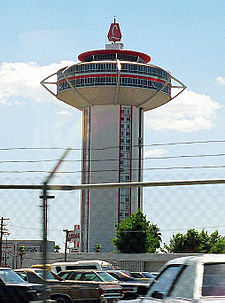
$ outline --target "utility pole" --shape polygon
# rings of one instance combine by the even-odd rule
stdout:
[[[2,266],[2,256],[3,240],[3,235],[6,234],[7,230],[3,227],[5,226],[4,222],[5,220],[9,220],[9,218],[7,218],[1,217],[0,228],[0,266]]]
[[[66,229],[62,231],[66,233],[65,246],[64,260],[66,263],[67,259],[67,247],[68,249],[67,245],[69,240],[69,233],[73,231],[71,230]]]

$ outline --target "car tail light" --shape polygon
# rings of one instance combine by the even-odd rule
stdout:
[[[104,292],[103,289],[100,288],[99,291],[100,296],[103,296]]]

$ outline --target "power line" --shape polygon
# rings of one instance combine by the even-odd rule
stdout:
[[[173,159],[192,158],[198,158],[217,157],[221,157],[225,156],[225,153],[220,153],[216,154],[208,154],[190,155],[170,156],[149,157],[143,157],[140,159],[144,160],[168,160]],[[52,162],[56,162],[60,160],[58,159],[42,159],[40,160],[0,160],[0,164],[7,163],[39,163]],[[64,162],[70,163],[77,162],[96,162],[119,161],[118,158],[111,158],[107,159],[92,159],[88,160],[76,159],[68,159],[62,161]],[[131,161],[130,160],[134,161],[138,161],[139,159],[140,158],[129,158],[125,160]]]
[[[180,228],[168,229],[160,229],[160,231],[164,232],[177,231],[184,230],[193,229],[193,227],[184,227],[186,228],[181,227]],[[194,229],[199,229],[197,230],[205,229],[220,228],[225,228],[225,226],[223,225],[220,225],[216,226],[210,226],[198,227],[194,227]]]
[[[142,157],[142,160],[161,160],[187,158],[196,158],[215,157],[220,157],[225,156],[225,153],[220,153],[216,154],[208,154],[190,155],[170,156],[149,157]],[[33,163],[52,162],[56,162],[60,160],[58,159],[43,159],[39,160],[0,160],[0,163]],[[93,162],[97,162],[114,161],[118,161],[118,158],[111,158],[107,159],[92,159],[88,160],[76,159],[68,159],[62,161],[64,162],[89,162],[87,161]],[[128,158],[128,160],[139,160],[139,158]]]
[[[212,169],[225,168],[225,165],[217,165],[219,166],[213,165],[205,165],[201,166],[185,166],[165,167],[159,167],[143,168],[143,170],[176,170],[185,169],[183,170],[192,169]],[[19,171],[15,170],[10,171],[4,170],[6,171],[0,171],[0,174],[7,173],[32,173],[50,173],[49,171],[45,170],[23,170]],[[89,173],[94,173],[115,172],[119,172],[119,169],[106,169],[104,170],[90,170]],[[54,173],[57,174],[67,174],[82,173],[82,171],[78,170],[76,171],[61,171]],[[140,170],[137,168],[128,168],[127,171],[135,171]],[[122,171],[120,170],[120,172],[124,172]]]
[[[21,229],[26,230],[38,230],[38,231],[41,229],[37,228],[32,228],[26,227],[22,226],[24,227],[20,226],[18,226],[11,224],[7,224],[12,227]]]
[[[183,145],[203,144],[216,143],[225,143],[225,140],[208,140],[206,141],[190,141],[176,142],[160,143],[156,143],[144,145],[141,146],[145,147],[149,147],[164,146]],[[0,151],[4,151],[23,150],[65,150],[65,148],[61,147],[16,147],[12,148],[0,148]],[[111,146],[105,147],[93,148],[90,150],[97,150],[95,151],[110,149],[114,148],[118,148],[121,146],[117,145],[119,146]],[[71,148],[71,151],[81,151],[84,149],[80,148]],[[139,145],[133,145],[131,146],[133,147],[139,147]],[[130,146],[132,145],[127,145],[125,146]]]
[[[187,145],[200,144],[217,143],[225,143],[225,140],[208,140],[206,141],[192,141],[176,142],[162,143],[158,143],[147,145],[144,146],[164,146],[181,145]]]

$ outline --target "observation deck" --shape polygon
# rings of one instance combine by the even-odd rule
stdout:
[[[172,100],[186,88],[184,84],[175,78],[166,70],[158,66],[148,63],[152,60],[149,55],[136,51],[122,49],[123,44],[119,42],[122,36],[119,28],[119,24],[114,21],[111,25],[108,36],[109,40],[115,42],[111,44],[106,44],[106,49],[100,50],[93,50],[82,53],[77,58],[81,61],[71,66],[64,67],[52,75],[44,79],[41,83],[46,89],[58,99],[82,111],[89,106],[100,105],[127,105],[141,108],[145,111],[151,110],[160,106]],[[172,96],[172,88],[177,88],[181,90],[174,96]],[[49,85],[55,85],[54,90],[49,89]],[[51,77],[57,77],[57,81],[51,81]]]
[[[82,61],[75,64],[61,69],[54,74],[43,80],[41,84],[51,92],[58,99],[80,110],[93,105],[103,105],[116,104],[142,107],[144,111],[150,110],[160,106],[168,102],[172,99],[171,94],[172,80],[179,82],[181,90],[186,88],[181,82],[177,80],[168,72],[160,67],[145,63],[151,61],[148,55],[138,52],[122,50],[99,50],[97,51],[92,51],[80,54],[78,58]],[[50,91],[45,84],[52,84],[56,85],[56,92]],[[48,82],[49,78],[57,74],[57,82]]]

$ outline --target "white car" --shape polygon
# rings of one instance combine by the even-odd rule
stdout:
[[[118,302],[125,303],[174,303],[197,302],[205,302],[209,303],[214,302],[225,303],[225,254],[217,255],[210,254],[206,255],[192,256],[174,259],[168,262],[161,268],[160,273],[151,284],[147,293],[144,297],[139,297],[135,300],[121,300]]]

